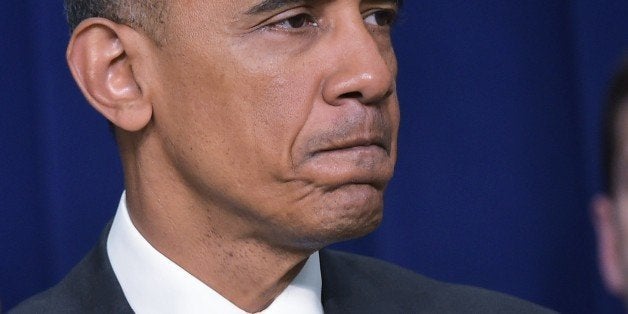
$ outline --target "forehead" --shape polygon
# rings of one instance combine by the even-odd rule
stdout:
[[[334,2],[342,2],[339,0],[256,0],[252,2],[257,2],[251,9],[248,13],[252,12],[263,11],[269,11],[289,5],[306,5],[313,6],[318,4]],[[372,3],[388,3],[392,4],[401,5],[401,0],[345,0],[345,2]]]
[[[193,12],[192,7],[201,6],[211,8],[217,13],[224,10],[235,11],[242,14],[250,14],[268,12],[278,10],[285,7],[302,5],[311,7],[340,2],[366,4],[381,3],[392,4],[398,6],[402,5],[403,0],[216,0],[210,1],[196,0],[173,1],[171,4],[179,7],[188,12]]]

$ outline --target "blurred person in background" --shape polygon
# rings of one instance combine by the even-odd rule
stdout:
[[[598,260],[601,273],[608,291],[622,299],[623,303],[628,305],[628,60],[624,60],[623,64],[612,79],[604,110],[602,132],[602,164],[604,192],[596,195],[592,202],[593,220],[597,232],[598,250]]]

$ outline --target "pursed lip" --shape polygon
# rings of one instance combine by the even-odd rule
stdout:
[[[323,147],[319,149],[314,150],[310,155],[310,157],[315,157],[316,155],[338,151],[357,149],[361,149],[362,148],[367,149],[372,148],[377,149],[381,149],[385,151],[388,156],[390,153],[390,148],[389,141],[383,136],[378,136],[374,135],[372,136],[364,137],[360,137],[348,140],[344,140],[332,143]]]

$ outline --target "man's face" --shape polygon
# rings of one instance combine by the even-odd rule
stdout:
[[[384,188],[394,172],[399,115],[395,83],[397,66],[390,36],[390,23],[397,9],[395,1],[324,0],[302,1],[220,0],[208,1],[171,1],[162,47],[155,49],[156,86],[153,90],[153,129],[178,176],[174,180],[184,184],[194,195],[200,208],[216,208],[234,220],[224,224],[237,225],[242,233],[277,245],[312,248],[372,231],[381,221]]]

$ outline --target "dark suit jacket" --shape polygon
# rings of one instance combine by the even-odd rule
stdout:
[[[552,312],[525,301],[501,294],[477,288],[438,282],[385,262],[366,257],[329,250],[322,250],[320,254],[321,270],[323,284],[322,293],[322,303],[326,313],[466,313],[550,313]],[[27,300],[8,313],[133,313],[112,270],[106,251],[107,229],[101,237],[98,245],[58,284],[50,289]]]

